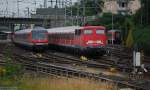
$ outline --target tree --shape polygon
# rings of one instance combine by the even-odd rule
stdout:
[[[126,47],[130,48],[133,47],[134,42],[133,38],[133,34],[132,34],[134,29],[134,25],[130,19],[126,19],[126,25],[128,32],[127,38],[126,41]]]
[[[141,0],[141,10],[140,8],[134,16],[134,21],[135,21],[137,25],[145,26],[149,26],[150,22],[150,0]]]
[[[104,4],[103,0],[80,0],[80,1],[75,3],[72,7],[73,11],[73,15],[75,15],[79,14],[81,16],[88,16],[97,15],[97,14],[102,12],[102,9]]]

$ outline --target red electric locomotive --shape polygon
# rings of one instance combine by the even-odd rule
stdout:
[[[86,26],[82,27],[76,26],[70,26],[68,27],[64,27],[48,29],[49,37],[49,46],[52,48],[56,48],[54,49],[70,52],[77,53],[81,55],[102,55],[106,53],[107,38],[106,33],[106,28],[103,26]]]

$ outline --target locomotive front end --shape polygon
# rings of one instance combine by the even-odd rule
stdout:
[[[34,48],[39,49],[44,48],[48,46],[48,34],[47,30],[40,28],[36,29],[34,29],[31,31],[30,38],[31,43],[32,43]]]
[[[90,56],[88,55],[100,56],[104,55],[106,52],[107,39],[106,34],[105,27],[99,26],[89,26],[84,28],[83,27],[82,34],[82,41],[81,46],[83,46],[82,50],[81,51],[83,55],[87,55]]]

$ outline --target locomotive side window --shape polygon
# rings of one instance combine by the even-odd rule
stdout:
[[[75,35],[80,35],[81,34],[81,30],[80,29],[76,29],[75,31]]]
[[[84,30],[84,34],[92,34],[93,33],[92,30]]]
[[[105,31],[103,30],[96,30],[96,34],[105,34]]]

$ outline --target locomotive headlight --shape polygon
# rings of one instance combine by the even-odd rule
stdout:
[[[97,40],[98,45],[99,44],[103,44],[104,43],[100,40]]]
[[[103,44],[102,40],[92,41],[94,40],[90,40],[85,43],[87,44],[91,44],[95,43],[99,44]]]
[[[93,42],[94,41],[91,40],[87,41],[86,45],[87,44],[92,44]]]

